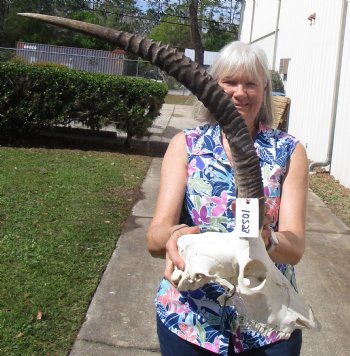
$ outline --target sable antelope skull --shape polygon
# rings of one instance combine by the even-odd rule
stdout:
[[[228,292],[237,292],[236,298],[230,299],[251,326],[266,334],[272,331],[278,332],[281,338],[287,337],[296,328],[318,328],[319,325],[310,308],[306,306],[287,280],[275,266],[268,256],[261,238],[255,238],[247,240],[228,234],[207,233],[200,235],[185,235],[178,240],[179,251],[186,263],[186,271],[175,271],[173,278],[179,283],[178,288],[182,290],[195,289],[210,281],[219,283],[227,288]],[[99,38],[107,41],[137,55],[162,69],[190,90],[198,98],[217,120],[228,140],[235,164],[235,181],[238,188],[238,198],[259,198],[259,228],[261,228],[264,214],[264,199],[262,179],[259,161],[254,145],[244,121],[236,109],[231,99],[208,73],[178,50],[137,35],[79,21],[40,14],[23,13],[18,14]]]
[[[181,236],[178,241],[179,252],[186,264],[185,271],[176,269],[172,275],[172,279],[180,291],[194,290],[210,282],[214,282],[221,285],[227,291],[218,300],[221,305],[235,305],[240,316],[244,318],[245,324],[265,335],[274,333],[277,338],[282,339],[289,338],[290,334],[297,328],[320,329],[320,324],[316,319],[310,307],[306,305],[287,279],[277,268],[268,255],[262,238],[241,239],[237,233],[227,233],[207,232],[202,234],[199,239],[197,234]]]

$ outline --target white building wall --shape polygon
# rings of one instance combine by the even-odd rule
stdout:
[[[335,0],[331,3],[320,0],[315,2],[314,9],[309,12],[307,6],[301,7],[294,5],[294,15],[297,19],[296,23],[299,28],[292,28],[297,35],[290,40],[294,43],[291,47],[289,68],[286,86],[286,94],[290,97],[292,102],[290,114],[289,132],[295,135],[306,146],[309,158],[313,161],[325,161],[327,156],[332,109],[332,104],[335,76],[337,48],[339,29],[339,21],[341,5],[341,0]],[[287,43],[291,33],[282,30],[280,42]],[[307,16],[316,11],[316,21],[311,26]],[[287,49],[286,43],[278,54],[282,56],[282,49],[286,53]]]
[[[280,58],[290,58],[287,81],[285,83],[286,95],[291,98],[291,107],[288,131],[299,139],[307,148],[309,158],[313,161],[325,161],[327,157],[332,111],[332,102],[335,83],[337,50],[339,38],[341,12],[343,0],[326,1],[322,0],[281,0],[277,50],[275,70],[279,69]],[[252,42],[265,35],[276,27],[278,4],[280,0],[255,0],[255,11],[253,31],[250,31],[254,0],[247,0],[242,28],[241,39],[247,43],[252,36]],[[336,139],[337,145],[334,149],[334,161],[332,167],[332,174],[350,188],[350,182],[340,177],[350,175],[350,168],[347,168],[348,174],[344,173],[344,162],[339,156],[344,147],[344,139]],[[339,95],[339,115],[345,115],[350,116],[350,111],[345,97],[349,90],[349,76],[348,79],[342,81],[342,88],[343,96]],[[273,46],[271,42],[275,38],[270,35],[270,43],[266,40],[255,42],[266,51],[271,65],[273,60]],[[337,119],[337,132],[345,132],[350,124],[345,125],[342,119]],[[307,17],[316,12],[316,18],[314,22],[310,22]],[[350,61],[344,59],[343,63],[350,67]],[[350,74],[344,69],[342,77]],[[350,42],[347,36],[346,44]]]
[[[253,14],[253,1],[247,0],[244,16],[244,21],[242,27],[241,40],[248,43],[250,42],[254,43],[265,50],[270,64],[273,62],[273,57],[275,38],[275,34],[278,6],[278,2],[275,0],[255,0],[255,10]],[[254,16],[254,21],[253,26],[251,26],[253,16]]]

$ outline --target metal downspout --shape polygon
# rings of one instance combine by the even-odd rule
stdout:
[[[250,36],[249,43],[253,42],[252,41],[253,27],[254,23],[255,11],[255,4],[256,6],[255,0],[253,0],[252,16],[251,21]]]
[[[246,0],[241,0],[240,3],[241,3],[240,14],[240,20],[238,32],[238,40],[241,40],[242,27],[244,19],[244,16],[246,4]]]
[[[274,47],[273,58],[272,65],[272,69],[275,70],[276,57],[277,49],[278,40],[279,24],[280,14],[281,4],[281,0],[277,0],[279,1],[278,8],[276,23],[275,34]]]
[[[333,95],[332,101],[331,122],[330,126],[328,150],[327,157],[326,161],[322,162],[315,162],[311,163],[309,167],[309,171],[312,172],[314,168],[319,167],[324,167],[330,165],[332,160],[333,147],[334,143],[334,135],[335,131],[336,119],[338,100],[340,80],[340,74],[342,65],[342,61],[344,42],[345,30],[346,24],[347,10],[348,0],[343,0],[342,7],[341,19],[339,31],[339,38],[337,52],[336,72],[335,75]]]

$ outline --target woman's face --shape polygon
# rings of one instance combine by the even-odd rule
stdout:
[[[244,119],[248,127],[249,128],[253,128],[255,119],[257,116],[263,103],[264,97],[265,85],[262,79],[262,75],[257,78],[252,78],[251,75],[242,71],[238,71],[235,75],[224,77],[219,81],[219,84],[227,94],[231,97],[234,104],[238,111]]]

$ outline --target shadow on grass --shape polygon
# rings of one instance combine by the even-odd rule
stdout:
[[[149,156],[154,157],[163,157],[169,143],[163,142],[151,141],[146,138],[141,139],[133,138],[130,145],[125,145],[125,137],[118,137],[115,132],[107,131],[97,131],[93,132],[89,130],[76,128],[56,128],[38,133],[6,136],[0,135],[0,145],[10,147],[42,148],[55,149],[70,149],[74,150],[116,152],[126,154],[132,154]]]

